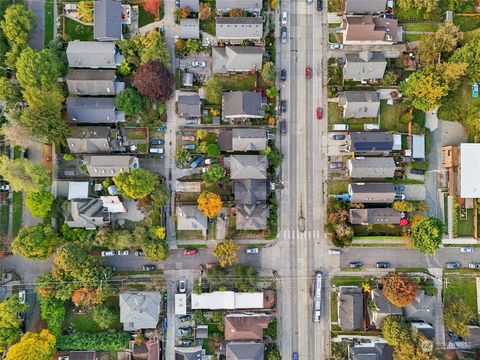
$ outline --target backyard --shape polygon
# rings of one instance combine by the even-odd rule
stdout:
[[[447,270],[444,271],[444,288],[445,304],[454,296],[462,297],[471,310],[476,314],[477,312],[477,302],[476,281],[474,276],[478,272],[473,272],[466,269],[463,271],[455,270],[451,271]]]
[[[407,32],[411,31],[414,32],[422,32],[420,31],[427,32],[433,32],[437,31],[438,27],[438,23],[432,22],[419,22],[417,23],[407,23],[403,24],[403,30]]]
[[[466,209],[466,219],[461,219],[460,216],[460,208],[456,215],[457,216],[459,217],[458,222],[458,236],[473,236],[474,230],[474,226],[473,222],[474,216],[473,217],[474,212],[473,209]]]
[[[220,75],[216,74],[215,77],[220,83],[224,92],[229,90],[234,91],[244,91],[253,90],[256,85],[256,74],[250,74],[240,74]]]
[[[478,28],[480,28],[480,17],[475,17],[457,16],[458,15],[454,16],[454,24],[458,26],[459,27],[461,31],[465,32],[474,30]]]
[[[76,331],[91,332],[99,332],[103,331],[97,324],[93,319],[93,312],[91,309],[87,311],[81,313],[73,311],[75,309],[69,309],[66,316],[65,321],[65,327],[72,326]],[[119,306],[119,301],[118,297],[114,296],[106,299],[105,305],[112,310],[114,314],[117,314],[117,318],[115,322],[109,329],[117,331],[121,331],[123,327],[120,321],[119,315],[120,311]]]
[[[386,131],[394,131],[402,133],[406,133],[408,129],[407,124],[403,124],[401,121],[402,107],[400,102],[396,102],[392,105],[387,104],[387,100],[381,100],[380,109],[380,124],[381,130]]]
[[[1,240],[5,239],[8,234],[9,222],[9,214],[10,206],[9,201],[8,199],[4,199],[0,204],[0,238]]]
[[[93,26],[89,26],[81,24],[74,20],[65,17],[64,20],[65,27],[63,32],[72,40],[93,41]]]

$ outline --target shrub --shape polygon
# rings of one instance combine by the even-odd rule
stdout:
[[[60,350],[69,351],[74,350],[81,351],[85,351],[94,349],[98,351],[122,351],[127,348],[130,335],[125,332],[118,332],[114,333],[108,332],[91,333],[81,332],[73,332],[72,334],[60,336],[57,340],[57,348]]]

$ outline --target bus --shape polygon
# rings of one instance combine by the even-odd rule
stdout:
[[[313,321],[314,323],[318,323],[320,322],[321,314],[321,309],[322,289],[322,285],[323,275],[320,271],[316,271],[318,272],[315,272],[314,287],[313,298]]]

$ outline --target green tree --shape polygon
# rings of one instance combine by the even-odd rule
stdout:
[[[387,71],[384,75],[384,76],[380,81],[383,86],[392,86],[397,84],[398,78],[397,74],[393,71]]]
[[[45,191],[39,192],[31,192],[27,193],[26,197],[25,202],[30,211],[33,216],[43,218],[47,216],[50,212],[55,198],[51,192]]]
[[[124,349],[128,348],[128,342],[130,339],[130,334],[126,332],[105,332],[93,333],[76,331],[69,335],[63,335],[58,338],[57,343],[57,349],[66,351],[79,350],[88,350],[94,349],[98,351],[113,351],[117,352],[124,351]]]
[[[52,227],[50,225],[38,224],[33,226],[22,228],[15,239],[12,244],[12,249],[14,253],[17,253],[28,259],[44,259],[51,255],[55,249],[60,243],[60,241]]]
[[[440,246],[444,233],[444,223],[439,219],[435,217],[428,217],[421,219],[412,226],[411,237],[413,241],[414,246],[421,252],[430,254],[434,252]]]
[[[225,178],[225,170],[221,166],[217,164],[214,164],[210,166],[210,167],[207,171],[207,172],[203,174],[203,178],[206,182],[211,183],[216,183],[221,180]]]
[[[54,143],[58,144],[63,142],[69,133],[69,129],[67,124],[61,117],[60,112],[56,109],[49,106],[43,106],[41,107],[29,107],[22,112],[21,119],[21,125],[30,131],[34,135],[39,137],[44,143]]]
[[[106,330],[113,326],[117,320],[117,316],[111,309],[104,305],[99,305],[94,308],[93,313],[93,319],[101,329]]]
[[[0,159],[0,174],[5,180],[9,182],[13,191],[22,191],[31,192],[47,190],[52,182],[47,168],[40,164],[35,164],[26,159],[20,159],[10,160],[7,156],[2,156]]]
[[[186,49],[188,53],[192,54],[196,54],[202,51],[202,43],[200,40],[192,39],[188,39],[186,42]]]
[[[257,276],[258,275],[256,270],[253,266],[247,265],[238,265],[233,267],[232,274],[234,279],[232,284],[241,292],[245,292],[254,290],[258,279]]]
[[[133,169],[132,171],[125,173],[118,173],[113,179],[114,182],[118,189],[125,197],[133,199],[139,199],[144,198],[151,193],[154,189],[158,182],[157,177],[147,170],[143,169]]]
[[[20,90],[18,85],[15,84],[5,77],[1,76],[0,77],[0,99],[6,101],[8,105],[9,106],[13,106],[14,104],[22,99]]]
[[[282,358],[280,353],[278,349],[274,347],[273,348],[269,348],[266,353],[266,360],[281,360]]]
[[[269,146],[266,146],[265,151],[264,149],[261,153],[267,156],[267,158],[269,161],[270,165],[274,168],[278,168],[280,165],[283,158],[283,154],[278,150],[277,149],[273,149]]]
[[[393,346],[397,346],[401,343],[406,343],[412,341],[411,336],[411,326],[405,322],[401,315],[389,315],[383,320],[382,325],[382,334],[384,338],[389,344]]]
[[[171,69],[171,64],[169,51],[161,34],[157,31],[151,31],[145,35],[140,35],[139,40],[141,43],[140,59],[140,63],[144,64],[150,61],[160,61],[166,69]]]
[[[220,156],[220,152],[219,148],[217,144],[208,144],[207,147],[207,153],[209,157],[218,157]]]
[[[181,148],[177,147],[176,152],[176,161],[181,164],[187,161],[188,159],[189,154],[188,150]]]
[[[271,100],[272,99],[276,97],[278,93],[278,89],[274,86],[273,87],[267,88],[265,92],[266,92],[267,98],[268,96]]]
[[[165,240],[155,239],[146,239],[142,247],[146,258],[152,261],[164,261],[168,258],[169,252],[168,245]]]
[[[405,10],[414,9],[419,11],[423,11],[427,13],[430,13],[437,9],[438,4],[439,0],[430,0],[432,1],[426,0],[399,0],[398,2],[398,6],[403,9]]]
[[[57,337],[61,335],[63,322],[65,317],[65,306],[63,301],[59,299],[49,296],[43,296],[40,294],[38,294],[39,303],[40,307],[41,318],[45,321],[50,332]]]
[[[466,75],[471,81],[476,82],[480,81],[480,37],[476,37],[455,51],[448,61],[458,64],[467,64]]]
[[[37,52],[27,46],[21,53],[16,64],[16,76],[22,88],[35,87],[37,88],[48,89],[57,84],[57,80],[60,76],[63,68],[63,64],[54,51],[47,48]]]
[[[22,337],[19,343],[13,345],[9,350],[4,360],[50,360],[55,352],[56,348],[55,346],[56,342],[55,336],[49,330],[43,330],[39,333],[26,332]]]
[[[52,86],[47,92],[42,89],[33,87],[29,87],[22,90],[22,93],[29,106],[35,108],[47,108],[53,113],[60,113],[63,108],[63,103],[65,99],[63,93],[62,89],[58,86]]]
[[[419,42],[417,49],[419,57],[422,63],[427,64],[440,63],[442,59],[442,55],[453,52],[463,38],[463,34],[458,27],[453,24],[453,22],[445,22],[439,26],[438,30],[433,34],[424,34]]]
[[[217,77],[213,76],[212,76],[204,83],[205,97],[208,103],[213,104],[221,104],[222,100],[222,86],[220,82]]]
[[[125,112],[125,114],[130,116],[138,114],[142,109],[142,98],[134,88],[128,88],[117,94],[116,99],[116,107],[121,110]]]
[[[261,71],[261,75],[265,82],[269,83],[270,84],[274,83],[276,79],[277,73],[275,65],[271,62],[266,62],[263,66],[263,67]]]
[[[20,338],[21,332],[21,328],[20,328],[22,321],[18,315],[20,313],[25,312],[28,308],[28,304],[21,304],[17,296],[14,296],[0,302],[0,350],[2,351],[6,349],[9,345],[16,342]]]
[[[455,297],[448,301],[445,307],[444,314],[444,324],[447,329],[464,338],[468,337],[470,333],[470,330],[468,326],[471,319],[473,315],[473,313],[470,309],[465,302],[463,298],[459,297]]]

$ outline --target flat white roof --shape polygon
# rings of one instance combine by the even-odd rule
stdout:
[[[208,309],[212,310],[223,309],[244,309],[263,308],[263,292],[249,293],[235,293],[232,291],[216,291],[216,292],[200,294],[201,295],[193,294],[191,295],[192,309]]]
[[[392,151],[393,150],[400,151],[402,148],[402,135],[400,134],[393,134],[393,140],[394,142]]]
[[[460,144],[460,192],[462,198],[480,198],[480,144],[469,143]]]
[[[68,200],[77,199],[83,199],[88,198],[89,192],[89,182],[69,182],[68,196]]]
[[[425,157],[425,136],[424,134],[420,135],[414,135],[416,134],[412,135],[412,158],[417,159],[424,159]]]
[[[175,315],[186,315],[187,311],[186,300],[186,294],[175,294]]]
[[[261,292],[257,292],[255,293],[235,293],[235,309],[249,309],[256,308],[260,309],[263,308],[263,293]]]

